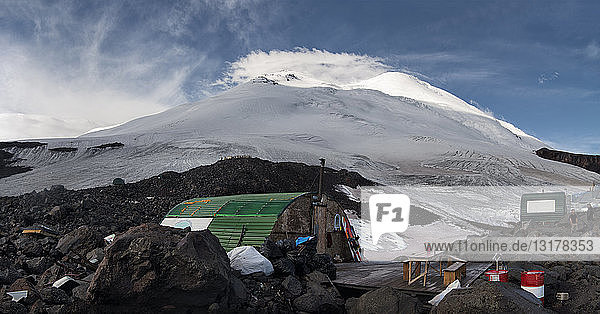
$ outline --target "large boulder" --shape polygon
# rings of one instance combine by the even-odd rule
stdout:
[[[152,310],[160,309],[164,307],[173,308],[180,312],[193,308],[198,309],[206,309],[227,294],[230,282],[231,272],[227,255],[216,237],[208,230],[193,232],[150,224],[145,224],[132,228],[114,240],[112,244],[108,247],[87,291],[87,300],[100,308],[121,311],[139,311],[145,308]]]
[[[347,310],[349,314],[358,313],[368,313],[372,314],[379,313],[421,313],[423,309],[421,302],[417,299],[392,288],[388,287],[384,287],[379,289],[372,291],[366,293],[357,299],[350,299],[353,301],[347,303]]]
[[[546,310],[538,299],[532,294],[511,283],[498,282],[479,281],[471,287],[464,289],[453,289],[432,311],[432,313],[493,313],[550,313],[550,311]]]

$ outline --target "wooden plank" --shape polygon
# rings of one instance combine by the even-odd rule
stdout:
[[[363,290],[372,290],[383,287],[391,287],[400,290],[415,293],[432,295],[443,291],[443,276],[439,276],[438,272],[434,270],[430,270],[424,281],[419,281],[409,284],[404,277],[404,265],[400,262],[372,263],[367,262],[362,263],[351,263],[337,264],[337,278],[332,282],[338,286]],[[466,266],[466,273],[461,279],[462,286],[468,286],[491,266],[491,263],[468,263]]]

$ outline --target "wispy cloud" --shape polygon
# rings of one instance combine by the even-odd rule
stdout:
[[[538,84],[542,85],[542,84],[559,79],[560,75],[559,72],[553,71],[555,72],[547,73],[542,73],[538,76],[537,80]]]
[[[600,58],[600,45],[595,41],[591,41],[585,48],[583,51],[585,56],[586,56],[591,59],[596,59]]]
[[[585,154],[600,154],[600,140],[595,136],[579,136],[571,138],[560,137],[544,139],[543,142],[549,145],[553,148],[560,150],[567,151],[572,153]]]
[[[5,4],[4,17],[12,22],[32,26],[30,34],[26,26],[16,30],[0,31],[0,45],[4,48],[0,58],[0,111],[3,120],[0,129],[0,139],[25,137],[76,136],[92,128],[120,123],[136,117],[161,111],[171,106],[189,101],[182,87],[193,71],[205,60],[205,56],[195,50],[168,42],[151,42],[150,38],[160,35],[157,29],[133,29],[129,36],[123,30],[123,17],[119,15],[121,8],[118,2],[113,2],[84,16],[77,12],[77,3],[59,2],[53,5],[29,1]],[[9,124],[9,116],[14,118]]]

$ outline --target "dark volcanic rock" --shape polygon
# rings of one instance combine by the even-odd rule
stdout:
[[[13,148],[34,148],[38,146],[42,146],[46,145],[45,143],[31,142],[0,142],[0,178],[8,177],[12,175],[29,171],[34,169],[30,167],[16,166],[10,166],[14,163],[21,159],[15,159],[13,154],[2,149]]]
[[[108,143],[96,146],[91,147],[91,149],[98,149],[115,148],[119,148],[124,146],[124,144],[119,142],[114,142],[112,143]]]
[[[317,313],[343,313],[344,309],[344,301],[339,294],[335,287],[331,286],[331,282],[327,276],[317,271],[316,271],[306,275],[307,285],[307,291],[303,294],[295,299],[294,299],[293,304],[296,310],[300,312]]]
[[[38,277],[37,287],[42,288],[50,286],[56,281],[61,278],[64,274],[63,268],[55,264],[46,269],[44,273]]]
[[[39,257],[45,254],[43,245],[39,239],[34,237],[28,236],[22,236],[17,239],[14,243],[17,249],[24,255],[28,257]]]
[[[577,166],[593,172],[600,173],[600,155],[591,155],[577,154],[545,148],[542,148],[538,150],[537,149],[536,154],[541,157],[547,159],[561,162]]]
[[[296,267],[293,261],[288,258],[279,258],[279,259],[272,261],[273,266],[274,268],[274,272],[276,276],[286,276],[295,274],[295,269]]]
[[[27,307],[26,307],[22,304],[16,302],[10,301],[0,302],[0,313],[19,314],[23,313],[28,313]]]
[[[52,148],[48,149],[49,151],[54,152],[63,153],[70,152],[74,152],[78,150],[76,147],[55,147],[57,148]]]
[[[53,263],[51,259],[47,257],[43,256],[41,257],[37,257],[30,259],[26,261],[26,266],[30,273],[35,274],[41,274],[45,272]]]
[[[104,246],[103,238],[98,228],[82,226],[62,237],[55,248],[63,254],[71,252],[85,256],[86,253],[96,248]]]
[[[470,288],[452,290],[432,311],[432,313],[531,313],[550,313],[552,312],[544,308],[539,300],[532,294],[521,289],[517,286],[510,283],[479,281]]]
[[[226,295],[231,274],[228,257],[215,236],[208,231],[188,232],[154,224],[146,224],[132,228],[116,239],[107,249],[105,257],[95,274],[88,290],[88,299],[103,309],[140,311],[141,308],[156,309],[168,305],[175,306],[179,312],[192,308],[206,308]]]
[[[260,253],[268,259],[275,259],[283,257],[283,254],[280,249],[275,242],[270,239],[267,239],[262,245],[260,251]]]
[[[18,291],[24,291],[24,290],[28,291],[28,296],[19,302],[23,303],[27,305],[31,305],[37,301],[40,297],[39,295],[39,291],[34,287],[34,283],[31,282],[29,278],[19,278],[13,283],[8,287],[7,291],[11,292]]]
[[[52,304],[56,305],[65,304],[72,302],[72,301],[68,294],[63,290],[56,288],[52,287],[48,287],[40,290],[39,292],[42,300],[48,304]]]
[[[33,148],[41,146],[46,146],[47,144],[48,143],[32,142],[24,142],[14,141],[12,142],[0,142],[0,149],[11,148]]]
[[[327,275],[332,280],[336,279],[336,268],[330,255],[326,254],[315,254],[312,258],[310,262],[310,267],[314,270],[318,271]]]
[[[417,299],[399,291],[389,287],[385,287],[372,291],[368,292],[357,299],[353,299],[347,303],[348,313],[353,314],[396,313],[412,313],[414,314],[423,312],[423,308],[421,302]]]
[[[21,276],[20,274],[14,267],[10,266],[10,267],[0,270],[0,285],[5,285],[3,284],[9,285],[11,284]]]
[[[289,275],[282,283],[282,285],[289,294],[293,297],[297,297],[301,295],[303,290],[302,284],[295,276]]]

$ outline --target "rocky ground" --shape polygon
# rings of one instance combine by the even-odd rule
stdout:
[[[490,283],[479,279],[471,288],[454,290],[433,310],[424,301],[389,288],[384,288],[369,292],[357,298],[342,295],[330,282],[337,275],[330,256],[316,253],[312,242],[297,247],[290,241],[266,242],[259,251],[273,263],[275,273],[269,276],[262,274],[242,275],[230,267],[227,255],[210,231],[190,232],[156,225],[170,208],[183,200],[194,197],[250,193],[303,191],[315,190],[319,167],[293,163],[277,163],[251,158],[228,159],[182,173],[169,172],[135,183],[73,191],[58,185],[46,190],[17,196],[0,198],[0,313],[111,312],[223,312],[274,313],[302,312],[313,313],[388,313],[392,312],[421,313],[430,311],[442,313],[470,312],[599,312],[600,266],[596,263],[545,263],[539,264],[509,263],[510,283]],[[343,170],[326,169],[324,181],[326,192],[341,202],[346,208],[357,209],[357,205],[335,190],[336,183],[352,186],[376,184],[355,173]],[[546,307],[520,289],[520,272],[524,269],[546,270]],[[22,234],[23,229],[41,224],[48,228],[45,234]],[[5,292],[28,290],[28,297],[14,303]],[[71,284],[56,288],[51,285],[66,274],[75,280]],[[561,304],[553,298],[556,292],[570,292],[571,300]],[[110,244],[103,238],[114,233],[118,235]]]
[[[212,165],[199,167],[183,173],[169,172],[135,183],[74,191],[56,185],[48,189],[19,196],[0,198],[0,258],[1,312],[103,311],[107,309],[117,311],[131,311],[195,309],[201,311],[237,311],[243,308],[251,312],[318,311],[320,307],[329,311],[344,311],[344,301],[327,278],[335,278],[335,269],[330,258],[308,250],[300,252],[295,247],[271,245],[265,255],[272,259],[276,272],[273,276],[240,276],[230,269],[227,256],[211,233],[187,233],[156,225],[171,207],[191,197],[254,193],[304,191],[316,191],[319,167],[295,163],[276,163],[253,158],[237,158],[220,161]],[[342,184],[353,187],[376,184],[353,172],[326,168],[324,176],[325,191],[336,198],[347,208],[357,209],[357,205],[335,190],[335,185]],[[65,291],[51,287],[53,282],[68,274],[79,282],[79,286]],[[11,302],[5,291],[30,290],[30,295],[19,303]],[[22,229],[42,225],[49,230],[46,235],[24,235]],[[103,237],[115,233],[119,235],[109,247]],[[212,262],[203,264],[199,260],[208,260]],[[205,270],[205,275],[199,274],[198,270]]]

